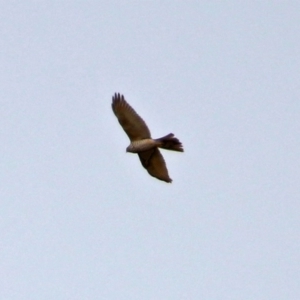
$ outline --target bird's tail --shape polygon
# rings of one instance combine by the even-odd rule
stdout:
[[[175,137],[174,138],[174,134],[170,133],[170,134],[155,140],[155,141],[159,143],[158,147],[161,148],[169,150],[184,152],[182,143]]]

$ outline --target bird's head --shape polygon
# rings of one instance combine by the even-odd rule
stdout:
[[[132,153],[136,153],[134,152],[134,148],[131,144],[126,148],[126,152]]]

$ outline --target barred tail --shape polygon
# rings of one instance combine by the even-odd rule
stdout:
[[[185,151],[183,149],[182,143],[175,137],[174,138],[174,134],[171,133],[161,138],[155,140],[155,141],[160,143],[161,144],[157,147],[169,150],[177,151],[181,152]]]

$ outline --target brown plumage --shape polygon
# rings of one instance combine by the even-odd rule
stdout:
[[[182,144],[178,139],[173,136],[175,135],[171,133],[161,138],[154,140],[161,143],[158,147],[161,148],[165,149],[170,150],[181,152],[183,152]]]
[[[183,152],[183,147],[180,141],[171,133],[159,139],[152,139],[151,136],[150,131],[144,121],[126,101],[123,95],[115,94],[112,99],[112,109],[122,127],[130,139],[131,143],[127,148],[127,152],[137,153],[143,166],[148,172],[152,176],[169,183],[173,181],[169,176],[165,161],[158,148],[161,148],[174,151]]]

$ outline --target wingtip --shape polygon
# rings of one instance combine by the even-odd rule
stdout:
[[[124,100],[124,95],[119,93],[115,93],[112,97],[112,103],[118,102],[120,101],[124,101],[125,99]]]

